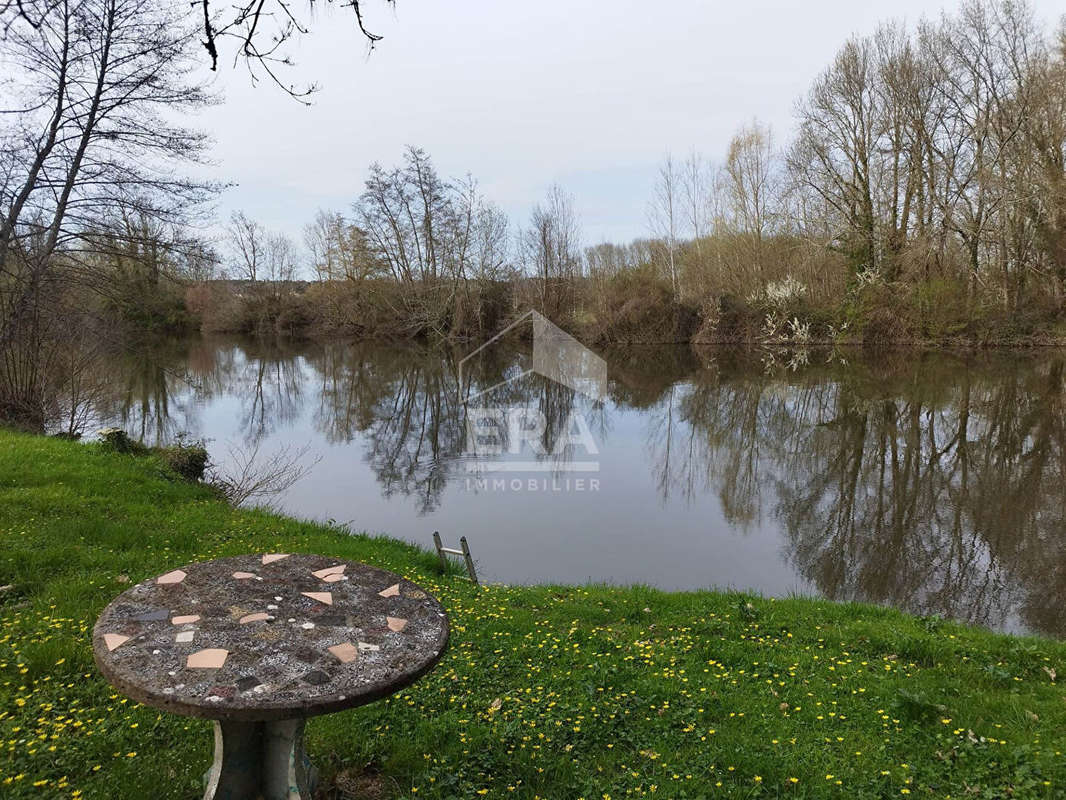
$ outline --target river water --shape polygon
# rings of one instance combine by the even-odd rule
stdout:
[[[434,529],[453,547],[465,535],[485,581],[646,584],[668,589],[733,588],[777,596],[796,594],[872,602],[1010,631],[1066,635],[1066,403],[1066,354],[1056,351],[960,353],[736,350],[653,347],[601,353],[607,365],[605,393],[594,398],[529,370],[529,350],[520,342],[500,344],[465,362],[463,350],[344,342],[291,343],[199,338],[137,350],[116,364],[97,414],[151,444],[183,436],[204,440],[224,469],[241,453],[303,452],[310,473],[274,500],[279,509],[298,516],[348,524],[352,530],[387,534],[429,547]]]

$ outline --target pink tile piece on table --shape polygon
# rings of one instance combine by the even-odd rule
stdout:
[[[289,554],[264,554],[261,559],[261,563],[265,565],[279,561],[289,557]]]
[[[347,565],[341,564],[312,572],[312,575],[321,579],[326,579],[328,576],[336,574],[343,574]]]
[[[130,637],[118,634],[108,633],[103,636],[105,644],[109,652],[114,650],[129,640]]]
[[[384,597],[389,597],[398,596],[400,592],[399,584],[397,583],[379,592],[379,596]]]
[[[342,581],[346,579],[344,575],[340,573],[334,573],[336,574],[327,575],[323,580],[328,583],[332,583]]]
[[[237,571],[232,574],[232,577],[239,580],[252,579],[256,578],[255,574],[241,571]]]
[[[408,621],[406,619],[387,616],[386,618],[389,629],[395,632],[401,632],[406,626]]]
[[[302,594],[312,599],[327,605],[332,605],[332,593],[328,592],[303,592]]]
[[[330,652],[343,663],[348,663],[356,659],[359,650],[349,642],[327,648]]]
[[[187,667],[199,669],[215,669],[220,668],[225,664],[229,652],[225,649],[213,648],[198,651],[189,655],[187,659]]]
[[[156,584],[176,584],[182,582],[188,575],[181,569],[172,571],[160,576],[156,580]]]
[[[200,615],[183,615],[179,616],[176,616],[171,619],[172,625],[182,625],[195,623],[201,619]]]
[[[262,612],[258,612],[249,614],[239,619],[239,624],[246,624],[270,619],[272,615]]]

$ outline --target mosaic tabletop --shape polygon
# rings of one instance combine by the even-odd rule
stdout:
[[[94,654],[99,669],[112,684],[137,701],[180,714],[219,720],[260,721],[307,717],[361,705],[393,693],[428,672],[441,657],[448,639],[448,619],[440,604],[417,585],[387,571],[361,564],[313,555],[267,554],[231,557],[186,566],[138,584],[117,597],[101,614],[94,629]]]

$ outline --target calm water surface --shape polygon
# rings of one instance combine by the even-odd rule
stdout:
[[[355,343],[281,344],[205,339],[154,347],[115,368],[114,395],[100,414],[149,442],[171,440],[180,433],[207,439],[214,458],[224,461],[229,446],[306,447],[320,459],[310,474],[277,500],[281,509],[299,516],[348,523],[353,530],[387,533],[428,547],[434,529],[451,545],[466,534],[484,579],[511,582],[587,582],[645,583],[669,589],[716,587],[874,602],[1006,630],[1066,635],[1066,477],[1065,354],[1057,351],[956,355],[907,352],[881,356],[815,351],[790,353],[660,347],[607,353],[608,397],[598,404],[535,375],[518,378],[529,362],[521,344],[498,348],[460,370],[461,351]],[[466,431],[473,408],[489,404],[525,408],[545,423],[544,445],[561,433],[582,434],[560,452],[471,459]]]

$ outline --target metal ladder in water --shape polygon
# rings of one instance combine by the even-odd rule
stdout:
[[[447,570],[447,564],[446,555],[462,556],[465,562],[466,569],[470,578],[475,584],[479,584],[470,550],[465,536],[460,537],[460,549],[450,548],[443,547],[439,531],[433,531],[433,539],[442,570]]]

